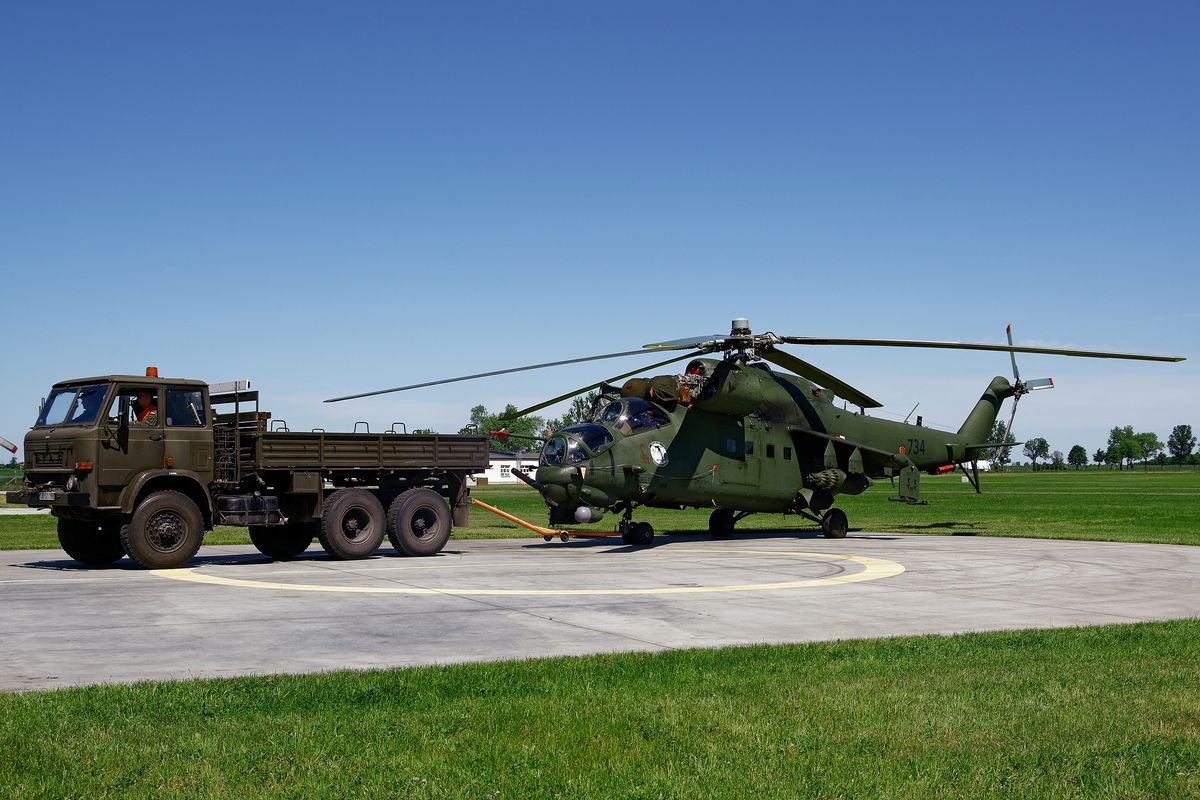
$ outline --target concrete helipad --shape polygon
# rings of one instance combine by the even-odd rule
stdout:
[[[389,549],[366,561],[330,562],[317,547],[291,563],[271,563],[249,547],[205,547],[189,569],[148,573],[124,561],[111,568],[86,569],[57,551],[0,552],[0,689],[15,690],[104,682],[385,667],[619,651],[1125,622],[1200,616],[1200,547],[859,533],[840,541],[790,533],[752,535],[719,542],[702,536],[663,539],[653,548],[629,548],[611,540],[544,543],[538,540],[452,542],[437,558],[399,558]]]

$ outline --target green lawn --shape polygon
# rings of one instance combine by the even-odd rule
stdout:
[[[1111,627],[604,656],[368,672],[92,687],[0,697],[0,797],[111,797],[634,797],[1157,798],[1200,797],[1200,620]],[[860,529],[976,535],[1012,535],[1199,544],[1200,474],[1091,471],[985,476],[985,495],[977,496],[954,476],[924,481],[929,507],[887,503],[887,485],[840,503]],[[0,547],[57,547],[52,520],[45,517],[0,517]],[[519,487],[483,487],[475,496],[540,524],[546,517],[538,495]],[[703,531],[706,512],[639,511],[661,532]],[[522,536],[523,530],[475,509],[462,537]],[[739,526],[746,531],[815,527],[794,517],[753,516]],[[245,542],[240,529],[220,528],[207,541]]]
[[[609,797],[1176,798],[1200,796],[1200,621],[1114,627],[574,658],[371,672],[110,686],[0,697],[0,786],[5,797],[339,798],[344,797]]]
[[[1100,540],[1200,545],[1200,471],[1125,471],[1093,470],[982,475],[984,494],[978,495],[956,475],[922,479],[922,493],[930,505],[912,506],[887,501],[893,489],[884,481],[857,497],[840,497],[837,505],[847,512],[853,530]],[[53,519],[43,517],[0,517],[0,549],[57,548]],[[494,486],[475,489],[474,496],[532,522],[545,525],[546,510],[539,496],[529,488],[514,486]],[[658,533],[706,532],[708,512],[704,510],[669,511],[639,508],[636,517],[650,522]],[[475,507],[471,527],[455,531],[456,538],[492,538],[534,535]],[[749,536],[756,530],[816,530],[816,526],[796,516],[754,515],[738,524]],[[243,529],[220,527],[205,539],[212,544],[250,543]],[[610,517],[588,530],[612,530],[616,518]]]

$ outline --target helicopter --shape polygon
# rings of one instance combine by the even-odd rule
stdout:
[[[940,475],[960,468],[979,493],[978,458],[993,447],[1020,445],[1009,434],[1004,442],[987,441],[1004,400],[1013,399],[1007,431],[1011,432],[1019,400],[1030,392],[1053,388],[1052,378],[1020,379],[1016,352],[1080,357],[1177,362],[1183,357],[1013,345],[1011,325],[1006,328],[1008,345],[920,340],[837,338],[753,334],[746,318],[734,318],[729,335],[715,334],[647,344],[642,349],[543,363],[332,398],[334,402],[478,378],[659,351],[672,351],[671,358],[571,391],[519,411],[508,418],[514,419],[593,390],[598,392],[585,419],[542,437],[526,437],[542,443],[537,471],[512,470],[515,475],[542,495],[553,527],[597,523],[608,514],[620,514],[617,527],[626,545],[650,545],[655,535],[651,524],[632,519],[636,508],[712,508],[708,528],[717,539],[730,537],[739,521],[754,513],[794,513],[819,525],[827,538],[845,538],[849,526],[845,512],[833,506],[840,495],[859,495],[881,479],[889,479],[897,489],[896,501],[919,504],[921,474]],[[781,345],[814,346],[841,345],[998,351],[1010,353],[1014,379],[994,376],[956,433],[888,419],[866,414],[883,404],[822,369],[781,349]],[[682,373],[643,378],[630,377],[688,359]]]

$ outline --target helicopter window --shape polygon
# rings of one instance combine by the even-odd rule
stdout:
[[[541,457],[541,463],[548,465],[554,465],[563,463],[567,447],[567,443],[565,437],[556,435],[549,439],[543,449]]]
[[[574,464],[584,461],[588,459],[588,454],[578,440],[570,439],[567,444],[567,463]]]
[[[622,405],[620,402],[612,402],[606,406],[601,415],[599,421],[605,423],[616,424],[617,420],[621,417]]]
[[[745,445],[745,454],[750,455],[754,453],[754,441],[747,441]]]
[[[738,450],[737,445],[737,440],[733,438],[726,438],[726,449],[728,453],[732,455],[736,455]]]
[[[572,440],[580,440],[593,454],[613,441],[611,433],[602,426],[594,423],[577,423],[563,429],[559,432],[571,435]]]
[[[775,458],[775,446],[769,443],[766,447],[766,458]]]
[[[641,398],[630,398],[620,403],[612,403],[606,408],[601,417],[601,421],[609,423],[622,433],[628,435],[645,430],[658,428],[670,423],[670,417],[657,407]]]
[[[789,447],[784,447],[784,459],[790,461],[792,458],[792,449]]]

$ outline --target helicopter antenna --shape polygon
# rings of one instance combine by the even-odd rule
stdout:
[[[921,404],[918,402],[908,413],[902,422],[907,423],[909,419],[919,406]]]

